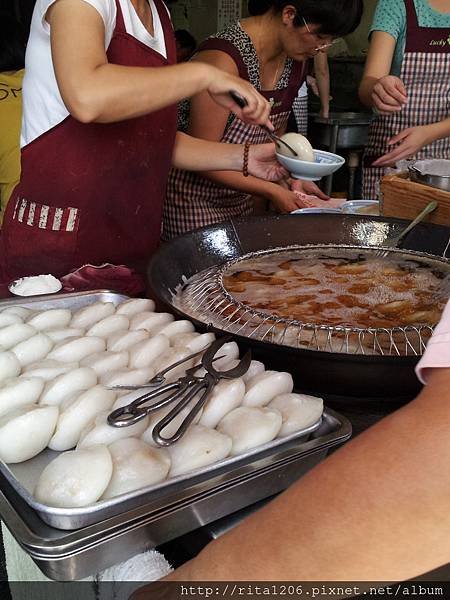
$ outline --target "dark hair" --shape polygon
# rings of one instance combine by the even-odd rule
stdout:
[[[251,16],[263,15],[270,10],[280,14],[286,6],[292,6],[298,11],[294,21],[295,26],[303,26],[303,19],[309,24],[316,24],[320,26],[319,33],[336,37],[341,37],[352,33],[358,26],[361,20],[363,11],[363,0],[248,0],[248,11]]]
[[[25,29],[15,18],[7,14],[0,13],[0,21],[2,25],[2,33],[0,37],[0,72],[9,71],[15,71],[23,68],[25,63],[26,34]]]
[[[195,39],[190,32],[184,29],[179,29],[174,32],[177,41],[181,47],[191,50],[192,52],[197,48],[197,43]]]

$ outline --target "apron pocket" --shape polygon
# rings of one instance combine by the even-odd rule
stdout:
[[[45,205],[19,198],[15,204],[12,214],[7,212],[2,233],[4,240],[6,254],[7,270],[14,277],[18,276],[51,273],[58,277],[62,276],[78,265],[74,264],[77,246],[80,211],[76,208],[68,207],[63,208]]]

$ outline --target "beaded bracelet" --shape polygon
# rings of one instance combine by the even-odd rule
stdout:
[[[243,161],[243,174],[244,178],[249,176],[248,166],[249,156],[250,144],[249,142],[245,142],[244,146]]]

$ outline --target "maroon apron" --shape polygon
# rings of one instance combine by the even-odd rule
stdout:
[[[163,202],[176,132],[176,105],[144,116],[110,124],[82,124],[71,116],[26,146],[22,152],[22,174],[20,183],[13,193],[5,214],[1,238],[3,254],[3,281],[21,276],[51,272],[58,277],[86,263],[99,264],[107,262],[132,266],[142,272],[149,257],[158,245],[160,238]],[[120,5],[116,0],[117,10],[116,26],[107,52],[108,62],[128,66],[162,67],[176,62],[176,48],[169,16],[161,0],[155,0],[165,36],[167,59],[126,32]]]
[[[449,29],[424,27],[419,25],[413,0],[404,0],[406,8],[406,43],[400,78],[404,83],[408,93],[408,103],[400,112],[389,115],[380,115],[372,122],[369,132],[369,138],[364,157],[363,186],[363,198],[377,198],[379,194],[380,181],[386,173],[386,168],[370,166],[373,161],[395,148],[387,143],[393,136],[410,127],[425,125],[444,120],[450,115],[450,60]],[[450,158],[450,138],[444,138],[424,147],[414,157],[415,159],[436,158]]]
[[[231,188],[227,188],[204,177],[200,174],[173,168],[170,172],[163,217],[163,239],[167,240],[202,226],[209,225],[233,218],[250,215],[253,210],[253,200],[251,195]],[[219,50],[228,54],[236,63],[240,77],[250,82],[272,105],[270,117],[276,131],[283,131],[289,117],[294,100],[306,76],[306,64],[287,59],[283,72],[275,90],[262,90],[259,76],[258,59],[250,39],[237,24],[227,31],[236,33],[236,37],[233,41],[213,36],[200,45],[199,50]],[[247,124],[232,114],[220,142],[240,144],[247,142],[251,144],[261,144],[270,141],[265,133],[260,127]]]

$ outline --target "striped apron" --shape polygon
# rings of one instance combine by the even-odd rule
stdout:
[[[253,209],[252,195],[221,186],[195,173],[172,168],[169,178],[163,216],[163,239],[167,240],[197,228],[221,222],[232,218],[250,215]],[[199,50],[220,50],[230,55],[238,67],[240,77],[252,83],[266,99],[272,103],[271,119],[276,131],[283,130],[287,123],[296,94],[306,75],[304,64],[287,59],[283,73],[275,90],[262,92],[259,77],[259,69],[255,67],[255,62],[250,60],[251,53],[241,51],[240,44],[236,45],[229,40],[211,37],[200,46]],[[220,142],[242,144],[246,142],[253,144],[268,143],[268,137],[260,127],[246,124],[232,114]],[[248,39],[247,44],[251,44],[250,38],[237,26],[233,26],[233,31],[237,31],[242,40],[244,35]]]
[[[299,133],[307,137],[308,133],[308,94],[302,96],[297,96],[294,101],[292,109],[294,114],[298,133]]]
[[[450,32],[448,28],[438,28],[420,27],[413,0],[404,0],[406,8],[407,22],[405,52],[400,77],[404,83],[408,94],[408,103],[400,112],[390,115],[380,115],[372,122],[369,132],[369,138],[364,157],[363,182],[363,198],[378,198],[380,189],[380,181],[386,173],[386,168],[371,166],[372,162],[394,149],[388,145],[389,139],[408,128],[442,121],[450,116]],[[446,137],[424,147],[413,157],[415,159],[450,158],[450,138]]]

